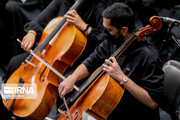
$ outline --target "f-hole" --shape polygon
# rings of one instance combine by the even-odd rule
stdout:
[[[43,80],[42,76],[47,68],[47,65],[41,74],[39,80],[40,78],[40,82],[44,82],[44,78]]]

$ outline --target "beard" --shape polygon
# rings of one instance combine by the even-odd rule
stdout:
[[[105,28],[103,34],[103,35],[105,39],[109,44],[116,45],[120,46],[123,42],[123,35],[119,33],[116,34],[118,35],[111,35]],[[117,36],[119,37],[116,37]]]

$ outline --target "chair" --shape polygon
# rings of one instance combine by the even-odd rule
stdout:
[[[172,120],[179,120],[179,115],[178,111],[180,103],[180,62],[173,60],[172,60],[168,61],[168,62],[164,64],[163,68],[164,74],[165,72],[164,85],[164,90],[163,99],[161,103],[160,104],[160,108],[162,109],[169,114]]]

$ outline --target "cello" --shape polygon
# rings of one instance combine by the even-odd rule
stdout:
[[[26,58],[26,62],[21,64],[21,66],[10,76],[5,85],[12,84],[17,87],[22,87],[26,84],[37,85],[36,90],[37,88],[36,98],[34,99],[29,98],[29,95],[27,94],[24,95],[23,99],[17,99],[19,93],[13,95],[8,99],[3,101],[4,106],[15,115],[21,118],[28,119],[44,119],[49,113],[52,109],[55,104],[57,96],[57,90],[59,83],[60,78],[65,79],[62,75],[67,68],[68,67],[73,65],[73,64],[78,58],[82,53],[87,43],[87,39],[83,33],[72,24],[67,22],[65,18],[56,17],[46,27],[43,32],[42,36],[38,45],[35,49],[30,51],[31,54]],[[85,0],[79,0],[68,10],[77,10],[84,1]]]
[[[67,101],[67,104],[72,104],[72,105],[69,110],[71,116],[68,116],[64,110],[64,104],[61,105],[58,109],[61,114],[61,116],[57,119],[60,120],[66,120],[68,119],[79,120],[83,118],[83,113],[85,112],[92,116],[96,119],[101,120],[106,119],[109,115],[114,109],[120,101],[123,96],[124,91],[124,87],[122,86],[115,80],[109,75],[103,71],[103,66],[100,66],[90,77],[86,83],[80,87],[80,90],[75,92]],[[140,30],[135,33],[118,48],[111,56],[111,57],[115,57],[117,59],[128,47],[132,42],[136,40],[140,42],[144,37],[153,33],[161,29],[162,23],[161,19],[157,16],[154,16],[149,19],[149,21],[151,25],[149,25],[140,29]]]

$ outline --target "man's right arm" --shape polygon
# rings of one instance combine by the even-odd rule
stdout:
[[[95,51],[87,58],[82,62],[82,64],[77,67],[76,70],[63,81],[61,83],[59,86],[59,94],[62,99],[67,93],[68,93],[72,91],[74,86],[75,82],[82,79],[86,77],[96,69],[103,63],[105,58],[107,58],[107,53],[108,49],[107,46],[107,42],[105,41],[100,44],[100,45],[96,47]]]

